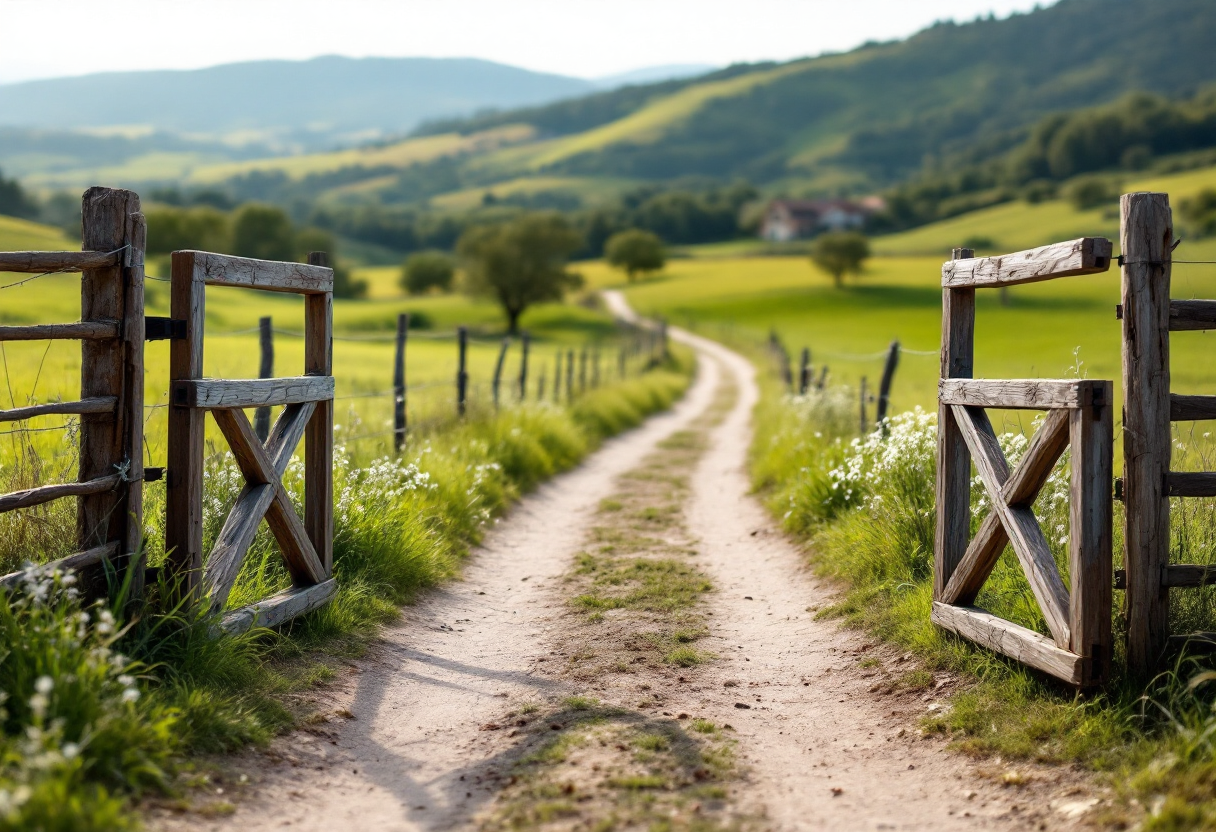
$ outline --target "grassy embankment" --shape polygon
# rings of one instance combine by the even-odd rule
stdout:
[[[673,402],[689,381],[690,362],[680,355],[669,364],[611,381],[565,405],[532,402],[492,412],[484,386],[475,389],[474,409],[466,420],[423,418],[401,458],[386,454],[388,437],[376,435],[388,414],[389,400],[343,399],[336,461],[335,570],[341,589],[332,604],[298,622],[282,637],[261,633],[219,641],[208,636],[208,624],[153,602],[139,621],[125,622],[120,609],[84,608],[69,583],[43,575],[0,599],[0,689],[5,693],[0,723],[0,829],[127,829],[137,824],[129,803],[143,794],[189,795],[191,756],[262,742],[302,718],[295,694],[332,676],[329,661],[358,652],[418,589],[458,576],[463,553],[479,536],[484,523],[538,481],[574,464],[600,441]],[[446,297],[407,302],[391,299],[335,305],[338,334],[356,335],[386,331],[400,307],[431,316],[436,331],[460,322],[491,331],[498,326],[492,307]],[[8,516],[0,534],[4,572],[20,560],[42,561],[70,549],[74,518],[70,501]],[[8,344],[6,393],[20,402],[78,396],[78,368],[71,350],[21,353]],[[27,478],[70,478],[71,430],[1,436],[3,491]],[[612,322],[589,309],[555,305],[536,310],[525,322],[536,334],[535,371],[559,348],[577,347],[592,338],[611,344]],[[392,343],[338,341],[335,358],[339,396],[388,387]],[[8,290],[23,300],[4,305],[5,320],[74,320],[80,312],[73,278],[58,275]],[[231,291],[209,295],[209,323],[217,329],[244,329],[269,312],[282,327],[299,315],[293,304]],[[287,579],[264,528],[253,545],[229,604],[235,607],[281,588]],[[206,541],[212,540],[240,484],[226,453],[213,458],[206,482]],[[410,380],[449,383],[455,372],[454,342],[414,339],[410,351]],[[209,340],[207,373],[250,376],[256,353],[249,335]],[[151,484],[146,491],[150,562],[159,562],[164,490]],[[167,353],[153,344],[149,351],[149,406],[164,387]],[[20,228],[0,245],[22,248],[67,246],[48,231],[35,240]],[[155,409],[148,427],[151,463],[163,461],[163,409]],[[473,348],[472,377],[486,381],[497,346],[489,344]],[[277,356],[279,372],[302,361],[296,341],[280,337]],[[302,491],[297,460],[286,478],[298,501]],[[434,406],[451,413],[450,390]],[[152,308],[157,311],[166,294],[153,288]],[[411,397],[411,418],[428,412]],[[362,408],[343,415],[348,403]]]
[[[1155,680],[1119,679],[1103,691],[1082,697],[993,654],[942,633],[929,623],[933,527],[934,411],[940,314],[940,256],[916,256],[915,252],[948,249],[970,236],[988,235],[1008,250],[1100,231],[1115,236],[1110,217],[1048,203],[1010,205],[874,242],[879,255],[856,284],[838,292],[803,259],[714,257],[673,261],[664,277],[627,290],[638,310],[658,312],[743,348],[765,362],[759,343],[775,328],[792,350],[806,344],[832,369],[830,390],[801,400],[788,398],[769,374],[758,415],[754,470],[757,485],[790,532],[808,541],[813,564],[845,588],[839,604],[827,612],[919,653],[927,670],[907,681],[929,684],[935,674],[961,675],[971,683],[925,726],[951,735],[965,751],[1004,759],[1009,783],[1019,783],[1018,759],[1074,764],[1106,773],[1124,801],[1102,818],[1117,826],[1147,808],[1146,829],[1210,828],[1216,821],[1216,729],[1209,659],[1181,658],[1170,672]],[[1119,378],[1118,277],[1116,273],[1014,288],[1010,305],[1002,307],[995,293],[982,293],[978,303],[977,376]],[[894,389],[894,412],[926,408],[928,412],[898,416],[889,439],[863,438],[857,442],[856,381],[862,373],[877,381],[883,348],[892,337],[925,355],[904,355]],[[1043,620],[1012,553],[1007,551],[979,599],[980,606],[1045,633]],[[1216,562],[1216,529],[1210,506],[1191,500],[1175,505],[1174,562]],[[1173,338],[1173,390],[1209,393],[1216,385],[1206,333]],[[1035,506],[1067,581],[1067,478],[1063,462]],[[1176,590],[1171,625],[1175,632],[1216,629],[1216,591]],[[1174,468],[1211,471],[1213,451],[1203,426],[1180,425]],[[1175,267],[1174,297],[1216,297],[1216,267]],[[1006,452],[1014,462],[1023,450],[1033,414],[1009,413],[1004,418]],[[1212,180],[1216,172],[1204,171],[1135,187],[1168,190],[1176,199]],[[1211,259],[1216,242],[1187,243],[1187,259]],[[973,487],[974,525],[987,511],[979,488]],[[1116,531],[1116,566],[1121,565],[1121,539]]]

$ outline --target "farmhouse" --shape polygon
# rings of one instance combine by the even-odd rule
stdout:
[[[825,200],[795,200],[783,199],[773,200],[768,206],[761,227],[761,238],[776,241],[786,241],[811,237],[823,231],[861,228],[868,217],[883,207],[882,199],[875,197],[869,197],[859,201],[839,199]]]

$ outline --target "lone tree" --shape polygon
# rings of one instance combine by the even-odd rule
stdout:
[[[415,253],[409,256],[405,262],[401,279],[401,287],[411,294],[423,294],[435,288],[446,293],[451,290],[455,269],[455,265],[451,257],[440,251],[430,250]]]
[[[856,232],[828,232],[818,237],[815,241],[811,256],[812,262],[820,268],[832,275],[837,288],[842,288],[845,274],[858,274],[865,259],[870,256],[870,248],[866,236]]]
[[[461,237],[457,245],[458,255],[465,261],[468,278],[467,290],[473,294],[493,297],[504,308],[510,334],[517,334],[519,317],[531,304],[560,300],[566,291],[582,285],[582,277],[565,269],[569,256],[582,245],[582,237],[560,215],[551,213],[526,214],[506,223],[469,228]]]
[[[630,282],[634,282],[639,274],[661,270],[665,264],[665,255],[662,241],[656,234],[640,229],[629,229],[615,234],[606,241],[605,252],[610,264],[625,271]]]

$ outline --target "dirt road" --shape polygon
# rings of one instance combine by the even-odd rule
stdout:
[[[635,709],[644,678],[633,674],[578,681],[564,667],[570,600],[561,580],[582,548],[597,506],[668,437],[691,426],[711,407],[722,384],[736,388],[732,406],[711,428],[691,478],[684,522],[695,539],[695,562],[716,588],[707,596],[709,628],[702,645],[715,658],[685,678],[666,668],[650,671],[665,714],[686,714],[732,727],[738,766],[728,797],[746,826],[768,829],[1061,829],[1079,822],[1097,793],[1073,776],[1048,777],[1021,769],[1017,788],[1002,782],[1010,766],[969,761],[918,731],[919,719],[951,689],[950,679],[910,695],[885,692],[881,682],[909,669],[906,659],[808,611],[831,602],[833,592],[805,571],[803,555],[782,536],[750,492],[745,466],[757,389],[749,361],[714,343],[683,332],[672,332],[699,352],[699,373],[687,396],[671,411],[608,443],[577,470],[557,478],[522,501],[488,535],[467,566],[464,580],[427,595],[384,634],[383,642],[324,692],[320,709],[330,720],[282,739],[270,750],[238,758],[229,782],[245,777],[247,785],[226,790],[236,809],[223,817],[159,814],[148,821],[153,828],[431,830],[475,828],[483,823],[529,739],[523,731],[496,730],[525,702],[551,702],[587,692],[624,710]],[[585,828],[587,818],[556,820],[554,828]],[[607,298],[617,313],[628,312],[618,294]]]

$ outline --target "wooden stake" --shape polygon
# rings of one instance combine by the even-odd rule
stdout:
[[[863,375],[860,380],[860,434],[864,436],[867,431],[867,379]]]
[[[1168,641],[1169,592],[1162,582],[1162,571],[1169,562],[1170,510],[1165,484],[1171,457],[1170,404],[1169,323],[1171,268],[1172,214],[1166,193],[1131,193],[1121,197],[1122,305],[1124,416],[1123,424],[1124,470],[1127,658],[1130,671],[1141,676],[1153,671]]]
[[[876,410],[876,424],[885,425],[889,406],[889,397],[894,375],[899,362],[900,345],[898,340],[893,340],[890,345],[881,380]]]
[[[553,390],[553,399],[555,403],[560,401],[562,376],[562,352],[559,350],[556,355],[555,360],[555,372]]]
[[[575,354],[573,350],[568,350],[566,357],[566,394],[569,401],[573,401],[574,393]]]
[[[457,328],[458,346],[458,370],[456,378],[457,410],[458,414],[461,418],[466,414],[467,404],[467,385],[468,381],[467,364],[467,327],[461,326]]]
[[[934,599],[939,600],[955,569],[967,552],[970,528],[970,496],[971,458],[965,439],[955,419],[951,406],[938,402],[938,446],[935,490],[937,511],[934,556]],[[942,340],[940,362],[940,378],[970,378],[973,374],[975,289],[971,288],[944,288],[943,294]],[[967,259],[975,256],[972,249],[957,248],[953,253],[953,260]]]
[[[260,355],[259,379],[272,379],[274,372],[273,368],[274,356],[272,317],[267,316],[259,318],[259,335]],[[254,427],[257,438],[264,443],[269,435],[271,407],[261,407],[256,409]]]
[[[801,352],[800,368],[799,373],[798,391],[800,395],[805,395],[810,387],[812,376],[812,371],[810,363],[811,357],[811,353],[809,347],[804,347]]]
[[[409,322],[409,313],[400,313],[397,322],[393,379],[394,409],[394,448],[398,454],[403,450],[406,438],[407,424],[406,352]]]
[[[497,360],[492,380],[492,396],[494,408],[499,409],[499,398],[501,377],[506,355],[508,351],[510,343],[510,338],[504,338],[501,347]]]
[[[526,395],[528,376],[528,364],[530,348],[530,332],[524,331],[521,337],[521,355],[518,387],[518,393],[519,401],[522,402],[526,400]]]

